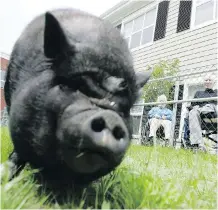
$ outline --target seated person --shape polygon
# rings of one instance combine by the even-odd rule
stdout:
[[[205,151],[204,146],[201,127],[201,121],[200,114],[202,113],[204,114],[212,112],[217,114],[217,100],[212,100],[214,101],[206,101],[192,102],[190,107],[191,111],[189,113],[189,123],[190,137],[190,141],[191,145],[196,146]],[[203,91],[197,91],[195,94],[194,98],[202,98],[217,97],[217,90],[213,90],[214,81],[212,77],[212,76],[209,75],[205,77],[204,82],[205,90]]]
[[[162,125],[164,129],[165,138],[165,142],[167,146],[168,145],[171,138],[171,126],[172,116],[172,112],[170,109],[166,108],[166,104],[161,104],[156,107],[153,107],[148,113],[149,120],[150,124],[150,130],[149,139],[153,144],[153,137],[156,137],[156,132],[158,128]],[[157,102],[167,102],[167,99],[165,95],[162,95],[158,97]]]

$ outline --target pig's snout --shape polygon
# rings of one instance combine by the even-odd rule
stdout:
[[[70,115],[74,107],[69,107],[64,114],[59,128],[58,137],[60,140],[62,151],[63,159],[71,169],[75,172],[85,174],[89,174],[98,173],[102,175],[107,173],[116,167],[121,161],[130,143],[129,132],[123,120],[116,112],[109,110],[97,110],[95,109],[81,112],[72,118]]]
[[[130,140],[129,139],[129,133],[126,126],[120,116],[116,113],[112,111],[107,110],[103,110],[96,113],[90,117],[86,120],[84,122],[82,125],[82,134],[84,138],[83,138],[85,142],[84,143],[89,147],[87,148],[99,151],[104,151],[115,154],[123,154],[126,150],[129,145]]]

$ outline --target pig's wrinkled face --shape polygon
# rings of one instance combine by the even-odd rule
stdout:
[[[105,78],[103,73],[99,79],[102,83],[95,79],[98,75],[97,71],[95,76],[94,74],[83,76],[82,74],[76,77],[76,81],[72,78],[57,77],[57,85],[50,90],[48,100],[52,98],[50,103],[57,114],[57,126],[56,135],[59,143],[60,153],[64,163],[76,173],[85,174],[101,174],[107,173],[120,163],[130,143],[131,138],[131,126],[129,113],[135,96],[130,94],[135,91],[131,86],[135,84],[130,84],[122,78],[107,74]]]
[[[116,109],[108,99],[92,99],[84,95],[79,90],[71,94],[70,98],[74,99],[71,103],[64,108],[58,119],[57,136],[59,140],[63,158],[67,165],[75,172],[88,174],[91,173],[99,172],[99,170],[110,169],[119,164],[130,142],[131,131],[129,123],[129,117],[128,113],[124,114],[121,110]]]
[[[130,54],[126,43],[117,30],[108,26],[100,25],[102,26],[92,26],[89,30],[90,35],[88,38],[83,34],[77,35],[77,42],[69,35],[64,37],[62,29],[58,28],[56,33],[61,33],[61,38],[62,46],[66,46],[64,53],[57,56],[53,67],[56,72],[55,85],[50,90],[47,97],[48,105],[56,114],[57,127],[55,132],[57,137],[60,150],[59,153],[63,162],[75,173],[90,176],[97,175],[101,176],[109,172],[119,165],[130,143],[132,133],[130,119],[130,109],[135,101],[139,90],[145,84],[148,79],[150,74],[142,74],[136,75],[134,71]],[[56,49],[52,51],[46,49],[54,46],[46,46],[46,38],[45,40],[45,55],[50,58],[54,57],[53,53]],[[47,25],[53,21],[51,17],[47,16]],[[49,26],[45,33],[49,33]],[[54,22],[51,26],[54,27]]]
[[[88,174],[91,173],[99,172],[99,170],[108,170],[113,168],[120,163],[124,154],[130,143],[131,130],[129,114],[130,108],[130,103],[131,99],[121,93],[113,95],[109,92],[105,94],[100,98],[93,97],[88,90],[94,87],[93,86],[87,87],[85,90],[78,88],[69,87],[65,84],[61,84],[50,90],[50,98],[55,98],[51,95],[56,95],[56,99],[57,107],[61,102],[61,107],[57,113],[57,129],[56,134],[59,141],[60,151],[62,157],[65,163],[75,172]],[[81,80],[81,87],[85,86]],[[54,107],[54,101],[52,101],[53,105]]]

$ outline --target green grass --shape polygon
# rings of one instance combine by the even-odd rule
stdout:
[[[217,205],[217,156],[208,154],[201,153],[193,154],[193,152],[186,150],[176,150],[172,148],[151,147],[135,146],[130,147],[122,164],[118,167],[114,173],[104,177],[97,182],[84,189],[84,193],[80,196],[71,198],[69,194],[69,201],[63,205],[53,204],[46,202],[47,198],[46,195],[38,196],[36,192],[39,186],[35,184],[31,175],[33,172],[27,169],[25,170],[9,184],[4,178],[2,183],[1,204],[1,209],[17,209],[24,208],[29,209],[50,208],[54,209],[77,208],[89,208],[108,209],[112,208],[145,209],[152,209],[156,208],[161,209],[216,209]],[[1,156],[3,160],[7,159],[8,153],[12,148],[9,139],[7,130],[3,129],[1,141],[2,145]]]
[[[12,150],[13,148],[13,147],[12,143],[10,139],[9,130],[8,131],[7,127],[1,127],[1,133],[0,131],[1,137],[1,145],[0,143],[1,147],[1,162],[5,162],[7,160],[8,156]]]

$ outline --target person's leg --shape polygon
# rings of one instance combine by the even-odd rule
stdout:
[[[161,125],[160,120],[161,119],[152,118],[150,121],[150,132],[149,137],[150,145],[151,145],[155,144],[156,146],[156,134],[157,130],[160,126]]]
[[[159,119],[153,118],[151,119],[150,120],[150,130],[149,137],[156,137],[156,132],[158,128],[159,128],[161,124]]]
[[[162,125],[164,128],[165,138],[165,142],[166,140],[165,145],[167,146],[172,143],[171,140],[171,121],[169,120],[162,120]]]
[[[190,119],[186,118],[184,120],[184,129],[183,127],[184,131],[184,137],[185,143],[187,147],[190,147],[191,143],[190,145],[190,141],[189,132],[190,134],[189,127],[189,120]]]
[[[200,110],[197,108],[193,108],[189,113],[189,121],[190,137],[190,141],[192,145],[194,144],[203,145],[203,140],[201,127]]]

